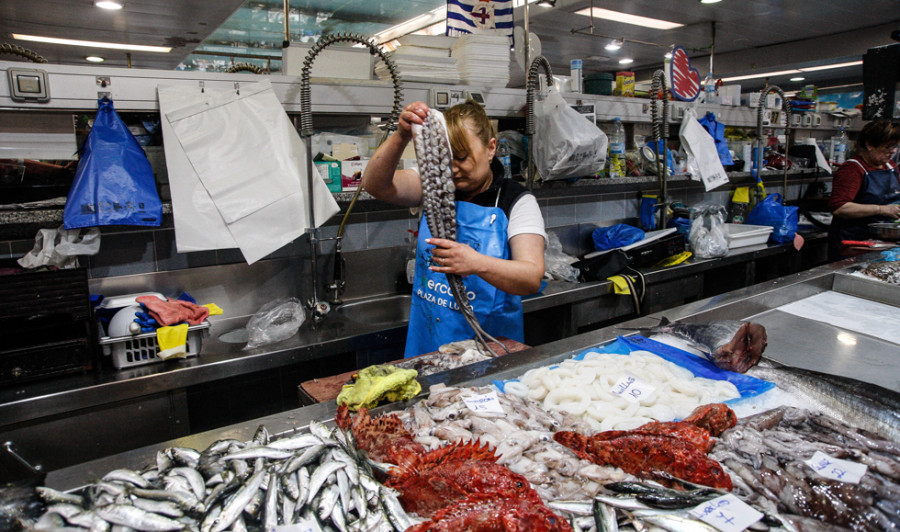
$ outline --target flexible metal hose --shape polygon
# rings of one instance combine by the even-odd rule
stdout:
[[[533,187],[534,178],[536,173],[533,163],[532,153],[533,149],[533,145],[532,138],[535,132],[534,115],[534,102],[535,92],[538,82],[538,70],[543,68],[549,87],[553,82],[552,70],[548,60],[543,56],[536,56],[531,62],[527,73],[526,84],[526,134],[529,140],[527,154],[527,165],[528,173],[526,185],[529,190]]]
[[[769,94],[774,93],[778,94],[781,99],[782,105],[782,109],[785,115],[785,147],[783,177],[783,199],[787,197],[788,152],[790,139],[790,134],[791,112],[789,104],[782,89],[775,85],[771,85],[761,91],[757,109],[757,150],[756,165],[758,174],[761,180],[763,145],[763,118],[766,107],[766,101]]]
[[[666,76],[664,70],[657,70],[652,77],[650,90],[651,102],[651,115],[658,180],[660,191],[658,202],[660,206],[660,227],[664,228],[666,221],[666,208],[667,182],[666,178],[668,171],[668,153],[666,143],[669,134],[668,121],[668,89],[665,81]],[[659,110],[661,101],[662,115]],[[658,150],[662,145],[662,153]]]
[[[367,46],[372,54],[378,56],[385,64],[390,72],[394,87],[393,107],[387,128],[391,131],[395,129],[401,109],[402,92],[401,81],[396,65],[383,51],[363,36],[358,34],[346,32],[342,32],[324,36],[314,45],[305,58],[301,72],[301,90],[300,94],[301,114],[301,137],[309,137],[313,135],[313,128],[311,112],[310,79],[312,64],[318,54],[327,47],[339,42],[354,42]]]
[[[231,73],[248,72],[256,74],[263,74],[263,69],[259,66],[248,63],[236,63],[227,69],[225,73]]]
[[[30,60],[36,63],[48,63],[48,61],[43,57],[35,52],[17,45],[15,45],[8,43],[0,43],[0,55],[7,54],[16,55]]]

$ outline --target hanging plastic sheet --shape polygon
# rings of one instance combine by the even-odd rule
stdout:
[[[181,87],[160,87],[160,104],[167,127],[183,151],[190,168],[178,168],[177,176],[169,166],[169,182],[196,176],[221,219],[221,224],[211,224],[213,230],[224,225],[249,264],[255,262],[302,235],[309,224],[308,194],[313,193],[315,226],[319,226],[340,210],[323,180],[313,179],[313,191],[308,191],[305,148],[267,80],[235,90],[207,93]],[[173,187],[173,206],[184,205],[186,209],[175,208],[175,218],[183,217],[182,224],[194,224],[193,232],[205,230],[199,222],[209,222],[210,212],[205,212],[202,220],[191,217],[193,197],[198,193],[196,186]],[[193,189],[192,197],[186,201],[174,201],[176,188]],[[187,96],[179,102],[178,91],[192,91],[195,97],[187,104]],[[176,224],[176,243],[182,252],[181,238]],[[224,234],[218,234],[214,241],[224,240]],[[199,204],[205,206],[205,198]]]
[[[159,226],[162,218],[162,205],[157,192],[152,168],[143,150],[116,112],[110,99],[104,98],[98,101],[99,108],[90,133],[84,145],[72,186],[69,192],[64,210],[63,225],[65,229],[73,229],[106,225]]]
[[[693,109],[688,109],[685,113],[679,135],[683,146],[688,156],[688,166],[692,175],[698,177],[704,184],[706,192],[730,182],[721,161],[714,140],[700,124]]]

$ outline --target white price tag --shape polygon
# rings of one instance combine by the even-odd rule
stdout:
[[[320,527],[314,519],[312,520],[302,520],[296,523],[276,526],[270,531],[265,532],[322,532]]]
[[[655,386],[632,375],[627,373],[619,379],[610,391],[632,402],[637,402],[651,394],[655,390]]]
[[[689,514],[724,532],[740,532],[763,517],[762,513],[751,507],[733,495],[728,494],[703,503],[691,510]]]
[[[867,465],[840,459],[834,458],[820,451],[816,451],[812,458],[804,462],[808,465],[821,476],[830,479],[844,482],[858,484],[861,478],[867,471]]]
[[[504,411],[495,392],[491,392],[480,395],[465,397],[463,399],[467,407],[474,412],[490,412],[503,414]]]

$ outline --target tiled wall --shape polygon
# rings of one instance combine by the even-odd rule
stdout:
[[[101,238],[101,248],[98,255],[88,258],[91,279],[176,270],[197,267],[239,263],[244,261],[240,251],[236,249],[182,253],[176,251],[174,228],[122,230],[104,228]],[[640,198],[636,192],[622,193],[578,195],[538,199],[547,229],[560,236],[565,252],[571,255],[581,255],[590,251],[590,234],[594,228],[619,223],[637,223]],[[347,252],[406,246],[416,228],[417,219],[407,208],[352,213],[345,228],[343,250]],[[690,188],[682,192],[670,191],[670,199],[692,205],[705,200],[726,205],[731,193],[727,190],[705,193],[699,188]],[[0,258],[20,257],[34,246],[33,240],[0,241]],[[304,236],[273,253],[269,258],[278,258],[309,255],[308,239]],[[337,233],[342,214],[327,222],[320,232],[323,238],[332,237]],[[795,198],[800,194],[801,185],[789,185],[788,198]],[[324,241],[321,249],[328,254],[333,243]]]

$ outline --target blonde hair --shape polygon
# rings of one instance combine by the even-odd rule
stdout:
[[[482,106],[473,100],[469,99],[464,103],[453,106],[443,113],[447,124],[449,138],[453,154],[463,152],[469,154],[473,153],[463,129],[468,128],[487,147],[492,139],[496,137],[496,133],[492,124]]]

